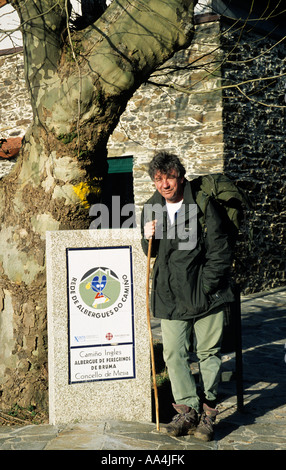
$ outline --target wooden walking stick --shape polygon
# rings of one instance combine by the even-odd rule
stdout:
[[[156,372],[154,355],[153,340],[151,326],[150,314],[149,303],[149,288],[150,266],[151,253],[152,243],[152,238],[150,238],[148,246],[147,267],[147,273],[146,292],[147,314],[147,320],[149,333],[150,345],[151,355],[152,373],[154,393],[155,402],[156,420],[156,425],[157,431],[160,431],[159,416],[159,412],[158,393],[156,379]]]

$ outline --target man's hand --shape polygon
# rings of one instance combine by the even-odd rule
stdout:
[[[157,220],[152,220],[154,221],[147,222],[144,227],[144,237],[147,239],[153,238],[153,237],[155,233],[156,226]]]

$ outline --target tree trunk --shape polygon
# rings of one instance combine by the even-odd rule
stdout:
[[[191,44],[194,1],[156,0],[113,2],[97,22],[84,30],[67,34],[67,13],[64,0],[55,1],[17,0],[13,4],[17,10],[22,24],[26,78],[30,93],[34,117],[33,124],[25,136],[20,156],[12,172],[0,181],[0,214],[1,222],[0,245],[0,363],[2,408],[7,409],[14,404],[26,407],[33,405],[45,411],[48,403],[47,382],[46,278],[45,273],[45,234],[47,230],[87,229],[90,224],[88,213],[90,205],[99,200],[100,183],[106,172],[106,144],[132,94],[148,76],[178,50]]]

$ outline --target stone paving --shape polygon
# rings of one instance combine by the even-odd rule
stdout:
[[[191,436],[174,438],[157,431],[154,423],[122,422],[112,421],[79,423],[63,427],[48,425],[28,425],[23,427],[7,426],[0,427],[0,450],[83,450],[122,451],[129,455],[134,450],[162,452],[174,452],[179,455],[188,455],[188,450],[286,450],[286,406],[285,402],[286,382],[286,288],[273,291],[242,297],[242,338],[244,389],[244,408],[242,413],[237,411],[236,380],[222,381],[220,385],[220,404],[214,440],[206,443],[198,440]],[[223,374],[234,373],[234,353],[223,356]],[[154,339],[160,339],[160,327],[154,319],[153,324]],[[108,458],[114,454],[110,453]]]

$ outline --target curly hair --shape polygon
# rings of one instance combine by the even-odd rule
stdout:
[[[180,161],[177,155],[165,151],[161,151],[156,153],[149,164],[148,171],[150,178],[154,180],[155,175],[158,171],[163,174],[168,174],[172,170],[176,169],[179,179],[185,175],[186,171],[184,167]]]

